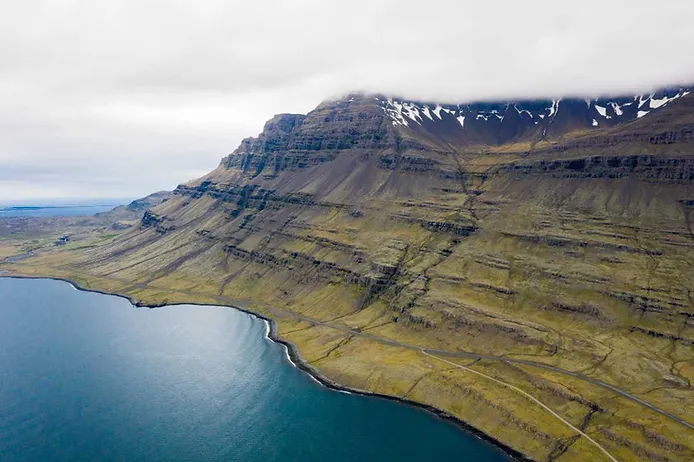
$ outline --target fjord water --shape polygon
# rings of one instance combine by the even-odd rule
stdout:
[[[37,200],[30,202],[18,202],[6,203],[0,202],[0,219],[11,217],[40,218],[53,217],[88,216],[109,211],[120,205],[128,204],[132,199],[121,198],[101,199],[82,199],[62,200],[51,199]]]
[[[156,309],[136,308],[122,298],[78,291],[67,283],[49,280],[0,279],[0,461],[126,460],[131,461],[343,461],[366,460],[430,461],[437,460],[501,461],[509,458],[498,449],[426,411],[384,399],[341,393],[323,387],[288,362],[284,347],[267,339],[265,322],[232,308],[183,305]]]
[[[97,204],[95,205],[71,205],[49,206],[0,206],[0,218],[11,217],[40,217],[38,218],[53,217],[82,216],[88,216],[103,212],[107,212],[121,204]]]

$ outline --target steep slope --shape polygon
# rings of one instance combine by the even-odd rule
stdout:
[[[690,217],[694,206],[694,97],[683,87],[642,97],[450,105],[409,102],[377,95],[354,95],[322,104],[307,115],[282,114],[271,119],[257,138],[248,138],[209,175],[176,188],[172,198],[147,212],[140,223],[106,244],[71,252],[47,252],[4,268],[25,274],[47,274],[73,278],[91,287],[120,292],[150,302],[194,301],[243,304],[278,321],[280,337],[296,344],[308,364],[333,381],[352,387],[409,399],[444,410],[536,460],[601,460],[606,451],[618,460],[694,460],[694,402],[690,383],[694,376],[694,234]],[[565,419],[572,427],[504,383],[524,390]],[[449,363],[471,367],[483,377]]]

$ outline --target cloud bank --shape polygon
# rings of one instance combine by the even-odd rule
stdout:
[[[694,1],[611,0],[572,2],[499,0],[495,1],[325,0],[185,1],[123,0],[116,2],[27,0],[6,5],[0,19],[0,201],[50,197],[113,197],[138,196],[168,188],[211,170],[244,137],[258,133],[264,121],[279,112],[307,112],[322,100],[355,90],[396,94],[415,99],[460,102],[483,99],[640,92],[661,86],[694,82],[694,62],[689,54],[694,45]]]

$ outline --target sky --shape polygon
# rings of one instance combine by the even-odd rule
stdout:
[[[139,197],[196,178],[215,168],[222,157],[234,150],[242,138],[256,135],[273,114],[287,112],[307,113],[322,101],[353,91],[371,91],[430,101],[459,102],[484,99],[573,96],[645,92],[662,86],[694,83],[694,26],[694,3],[690,0],[583,0],[579,2],[519,0],[415,0],[243,0],[117,0],[23,0],[0,5],[0,202],[89,197]]]

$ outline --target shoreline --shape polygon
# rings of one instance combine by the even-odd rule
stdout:
[[[331,390],[342,393],[362,395],[385,399],[421,409],[431,413],[437,417],[455,425],[467,433],[495,447],[503,452],[514,461],[533,461],[525,455],[447,412],[426,404],[395,396],[382,394],[342,385],[326,377],[302,358],[295,344],[279,337],[277,329],[277,324],[274,320],[242,306],[206,303],[163,303],[149,304],[127,295],[95,289],[84,288],[74,281],[65,278],[45,276],[28,276],[0,273],[0,279],[52,280],[67,283],[78,291],[95,293],[108,296],[113,296],[125,299],[134,307],[141,308],[155,309],[170,306],[190,305],[195,306],[210,306],[235,309],[265,323],[266,327],[265,337],[273,342],[284,346],[287,359],[293,366],[302,371],[320,385]]]

